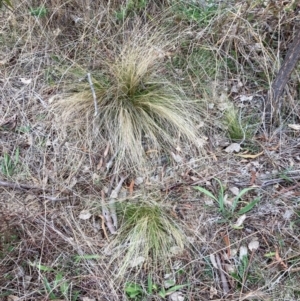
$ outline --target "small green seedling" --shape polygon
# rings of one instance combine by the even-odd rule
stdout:
[[[125,291],[127,295],[130,299],[136,299],[137,297],[141,297],[144,293],[144,292],[143,288],[139,285],[135,283],[126,283],[125,287]]]
[[[46,16],[48,12],[45,6],[39,6],[41,7],[31,8],[30,9],[30,13],[31,15],[36,17],[38,18],[42,18]]]
[[[129,2],[128,0],[125,6],[122,6],[120,10],[115,12],[115,17],[116,15],[117,20],[121,21],[125,19],[128,15],[135,12],[137,13],[141,10],[147,7],[147,0],[130,0]]]
[[[9,154],[5,153],[3,159],[1,163],[1,170],[2,174],[8,177],[10,177],[15,173],[17,165],[19,162],[19,148],[17,148],[15,154],[15,156],[14,161]]]
[[[32,262],[28,262],[29,265],[36,268],[41,272],[43,272],[54,273],[55,277],[53,282],[50,282],[44,275],[43,280],[44,286],[49,296],[49,300],[54,300],[59,299],[59,296],[63,296],[65,299],[68,295],[70,285],[68,281],[64,279],[63,273],[60,271],[58,271],[51,267],[38,263]],[[72,300],[77,300],[78,296],[78,292],[76,290],[72,295]]]
[[[249,263],[249,259],[248,254],[246,251],[244,254],[240,254],[239,263],[238,261],[237,269],[235,272],[231,273],[231,276],[240,283],[245,283],[245,282],[247,278],[247,274]]]
[[[189,284],[179,285],[175,285],[175,280],[169,280],[172,281],[172,285],[170,288],[166,289],[162,286],[159,290],[159,286],[153,283],[151,276],[149,274],[147,282],[147,286],[148,287],[144,288],[142,286],[135,283],[128,282],[125,286],[125,291],[128,297],[129,298],[135,300],[141,300],[146,296],[153,296],[157,295],[163,298],[165,298],[174,292],[175,292],[187,286]]]
[[[234,141],[243,140],[246,138],[247,132],[244,128],[244,126],[241,122],[238,111],[233,107],[231,105],[226,111],[224,116],[225,120],[225,124],[226,124],[229,137]]]
[[[218,5],[214,2],[216,1],[206,1],[205,5],[193,3],[189,1],[180,1],[177,3],[179,4],[174,7],[176,13],[177,13],[184,19],[191,22],[195,22],[199,24],[200,25],[207,25],[216,15],[218,11]]]
[[[220,190],[219,188],[219,193],[217,197],[214,195],[208,190],[202,187],[197,186],[195,189],[203,193],[207,196],[213,199],[218,204],[219,208],[219,210],[223,216],[228,217],[233,217],[235,213],[240,216],[248,212],[259,202],[260,198],[257,198],[246,205],[236,212],[235,212],[238,206],[239,202],[243,195],[250,191],[254,189],[255,188],[244,188],[234,199],[231,206],[231,209],[227,209],[225,206],[226,197],[225,192],[225,188],[219,179],[215,179],[219,184]]]

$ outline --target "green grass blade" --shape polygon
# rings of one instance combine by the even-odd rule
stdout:
[[[211,192],[204,188],[199,186],[196,186],[195,189],[203,193],[207,196],[213,199],[217,202],[219,203],[218,200]]]
[[[38,263],[39,264],[35,263],[29,262],[29,265],[33,267],[35,267],[41,271],[47,271],[45,272],[50,271],[54,271],[54,269],[48,266],[43,265]]]
[[[52,291],[51,286],[47,279],[45,278],[44,277],[44,282],[43,280],[47,293],[48,291],[49,297],[50,300],[54,300],[57,299],[57,298],[53,292]]]
[[[235,211],[236,208],[239,200],[243,195],[249,191],[255,189],[251,187],[249,188],[245,188],[235,197],[232,207],[232,212]]]
[[[225,205],[224,198],[224,185],[223,187],[222,183],[219,179],[215,179],[219,184],[220,188],[219,192],[218,199],[219,208],[222,213],[224,212]]]
[[[54,283],[54,287],[56,287],[58,284],[63,278],[63,274],[60,272],[56,274]]]
[[[250,211],[260,200],[260,198],[256,198],[255,200],[249,203],[249,204],[242,208],[238,211],[238,215],[241,215],[246,213]]]
[[[152,279],[150,274],[149,273],[147,281],[148,283],[147,282],[148,286],[148,294],[151,295],[152,295],[153,291],[153,284]]]
[[[185,285],[177,285],[172,287],[165,292],[165,296],[166,296],[183,288],[189,285],[187,284],[183,284]]]
[[[60,290],[61,294],[65,297],[67,294],[69,289],[69,285],[67,281],[63,281],[60,285]]]

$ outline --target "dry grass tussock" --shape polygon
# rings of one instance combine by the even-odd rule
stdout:
[[[111,45],[114,50],[111,58],[103,57],[102,68],[93,74],[93,88],[89,83],[79,87],[79,91],[63,98],[54,104],[54,111],[60,122],[60,127],[66,131],[67,135],[74,135],[84,141],[91,139],[97,144],[101,145],[110,143],[113,152],[117,153],[117,166],[124,168],[141,169],[145,162],[145,153],[150,152],[173,151],[179,146],[184,143],[186,150],[192,145],[197,148],[200,146],[200,141],[197,137],[196,123],[199,118],[199,103],[189,100],[179,85],[170,81],[164,74],[168,52],[174,44],[172,37],[155,28],[140,28],[136,27],[129,35],[125,35],[120,43]],[[92,91],[94,87],[95,93],[94,97]]]
[[[176,255],[181,254],[188,245],[186,235],[182,229],[182,225],[178,225],[170,213],[172,208],[167,208],[163,201],[153,197],[153,195],[148,195],[147,199],[142,199],[138,197],[134,200],[124,201],[118,204],[119,219],[121,220],[121,227],[116,238],[108,245],[106,252],[111,253],[111,264],[115,265],[116,273],[116,277],[123,279],[129,270],[133,274],[139,273],[143,265],[148,267],[149,272],[153,273],[162,269],[170,269],[172,266],[172,259]]]

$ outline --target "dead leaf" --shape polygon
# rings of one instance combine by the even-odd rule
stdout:
[[[250,96],[242,95],[241,94],[240,99],[241,102],[252,101],[253,97],[253,95]]]
[[[92,215],[88,210],[82,210],[79,215],[78,217],[83,220],[85,220],[89,219]]]
[[[133,194],[134,184],[134,180],[132,180],[129,186],[129,196],[132,196]]]
[[[0,65],[4,65],[9,62],[8,61],[8,60],[9,59],[5,58],[1,60],[0,61]]]
[[[140,256],[136,258],[131,262],[130,266],[133,268],[138,266],[142,264],[143,262],[144,264],[145,258],[141,256]]]
[[[239,256],[240,260],[243,260],[244,257],[248,255],[248,251],[247,247],[243,246],[241,246],[239,252]]]
[[[134,180],[135,184],[135,185],[139,185],[143,183],[144,182],[144,178],[142,177],[138,177]]]
[[[30,78],[28,79],[24,78],[20,78],[21,83],[25,84],[26,85],[30,84],[32,81],[32,79]]]
[[[86,297],[82,297],[82,301],[94,301],[97,299]]]
[[[183,159],[180,155],[174,154],[172,151],[171,154],[173,158],[176,163],[182,163],[183,161]]]
[[[256,181],[256,177],[257,175],[255,170],[253,170],[252,169],[251,174],[250,186],[254,185],[255,181]]]
[[[288,128],[289,127],[297,131],[300,131],[300,124],[288,124]]]
[[[255,239],[253,239],[248,245],[248,247],[250,251],[254,251],[258,249],[259,245],[259,242]]]
[[[229,145],[225,150],[225,152],[229,153],[238,152],[239,152],[241,148],[240,146],[241,145],[237,143],[233,143]]]
[[[227,254],[227,255],[229,259],[231,255],[230,246],[230,240],[228,235],[225,235],[224,238],[223,237],[226,246]]]
[[[26,289],[30,286],[32,278],[32,276],[26,275],[24,278],[24,283],[23,281],[24,285],[24,289],[25,287]]]
[[[254,159],[260,156],[265,152],[263,151],[257,154],[252,155],[250,154],[238,154],[235,156],[237,156],[248,159]]]
[[[242,214],[244,215],[241,215],[238,219],[235,224],[232,225],[233,228],[237,229],[241,228],[242,225],[246,218],[246,214]]]
[[[210,254],[210,260],[214,268],[218,269],[218,267],[214,254]]]
[[[104,151],[103,156],[104,158],[108,155],[110,147],[110,144],[108,143],[105,150]]]
[[[93,173],[92,176],[93,181],[95,182],[100,181],[101,178],[100,175],[96,174],[98,173]]]
[[[170,249],[170,253],[172,253],[172,255],[178,255],[183,252],[182,248],[181,248],[178,246],[172,246]]]
[[[100,170],[103,165],[103,158],[100,158],[100,159],[96,167],[96,170]]]
[[[174,286],[176,283],[176,281],[174,277],[173,279],[173,274],[167,274],[166,276],[165,274],[165,279],[168,279],[164,281],[164,287],[167,289]]]
[[[173,292],[169,297],[171,301],[184,301],[185,297],[181,292]]]
[[[218,292],[216,288],[212,286],[210,288],[210,299],[211,299],[216,295],[218,295]]]
[[[7,298],[7,301],[18,301],[21,299],[18,297],[13,295],[9,295]]]
[[[233,195],[237,196],[239,193],[239,188],[237,187],[230,187],[229,189],[233,194]]]

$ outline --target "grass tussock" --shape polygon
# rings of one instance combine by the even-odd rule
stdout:
[[[231,106],[226,110],[225,115],[225,124],[226,124],[229,137],[234,141],[238,141],[246,139],[245,138],[248,133],[246,128],[243,123],[242,125],[241,118],[238,111],[232,106]]]
[[[161,265],[166,269],[166,265],[171,264],[170,259],[178,252],[182,252],[186,243],[185,236],[183,232],[161,203],[154,200],[141,200],[138,202],[124,202],[119,205],[119,212],[122,217],[122,225],[117,236],[110,246],[110,248],[116,248],[116,252],[113,261],[117,258],[122,258],[119,264],[118,276],[122,276],[131,269],[136,268],[139,270],[145,264],[149,270],[157,271]]]
[[[162,151],[169,151],[177,147],[180,140],[184,142],[186,146],[193,144],[197,146],[197,136],[195,128],[195,122],[198,117],[199,111],[196,103],[188,99],[179,85],[171,82],[164,74],[164,65],[168,55],[167,51],[172,45],[168,37],[157,31],[152,32],[148,31],[139,31],[135,30],[129,37],[124,39],[120,46],[115,45],[115,54],[112,59],[105,58],[103,64],[104,68],[100,75],[95,73],[93,80],[93,85],[95,90],[96,100],[94,100],[90,85],[88,83],[77,92],[72,94],[55,104],[55,108],[58,116],[62,122],[61,124],[70,134],[76,132],[83,140],[90,136],[99,143],[109,141],[114,152],[118,152],[118,163],[128,167],[135,168],[142,165],[145,160],[145,151],[149,150]],[[99,111],[95,117],[95,110]]]

